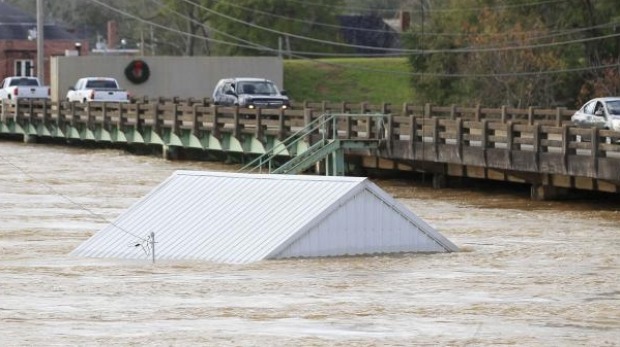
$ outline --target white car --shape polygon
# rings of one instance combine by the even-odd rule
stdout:
[[[571,120],[575,125],[583,127],[596,127],[616,131],[620,131],[620,97],[604,97],[593,99],[584,104],[580,109],[571,116]]]

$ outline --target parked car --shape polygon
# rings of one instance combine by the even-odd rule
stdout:
[[[5,100],[16,101],[19,99],[50,99],[50,90],[49,86],[43,86],[37,77],[30,77],[14,76],[5,78],[0,86],[0,100]]]
[[[121,89],[119,84],[116,79],[108,77],[87,77],[85,78],[80,78],[74,86],[70,87],[65,99],[70,102],[81,102],[85,103],[93,101],[106,102],[130,102],[130,95],[123,89]]]
[[[266,79],[256,78],[226,78],[219,81],[215,88],[212,96],[214,104],[228,106],[238,106],[248,108],[282,108],[286,109],[290,106],[289,99],[285,91],[281,91],[272,81]]]
[[[585,127],[595,127],[617,131],[620,131],[620,97],[605,97],[601,98],[596,98],[587,102],[576,112],[571,116],[571,120],[575,125]]]
[[[576,112],[571,117],[571,122],[576,125],[582,127],[594,127],[616,131],[620,131],[620,97],[605,97],[601,98],[596,98],[587,102]],[[577,141],[583,141],[587,142],[591,141],[591,136],[581,136],[577,135]],[[606,136],[605,141],[607,143],[617,142],[618,141]]]

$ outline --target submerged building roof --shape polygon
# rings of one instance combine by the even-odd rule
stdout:
[[[366,178],[292,175],[274,175],[189,171],[177,171],[121,215],[70,253],[77,256],[134,259],[147,259],[140,240],[154,232],[157,259],[182,260],[193,259],[224,263],[246,263],[269,259],[300,257],[335,256],[401,252],[446,252],[458,250],[456,246],[388,194]]]

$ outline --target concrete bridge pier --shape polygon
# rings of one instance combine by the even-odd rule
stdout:
[[[435,189],[439,189],[446,188],[447,186],[447,177],[445,174],[441,173],[436,173],[432,175],[432,187]]]
[[[32,135],[28,134],[24,134],[23,138],[23,142],[27,144],[30,144],[37,143],[37,136]]]
[[[179,157],[179,151],[177,147],[168,146],[163,144],[162,149],[162,155],[163,159],[168,160],[177,160]]]
[[[568,189],[564,188],[538,184],[533,184],[531,187],[531,199],[536,201],[555,200],[569,197],[570,194]]]
[[[347,169],[346,167],[347,174],[360,177],[361,176],[365,176],[366,174],[363,164],[363,161],[361,156],[352,156],[347,158],[346,157],[346,161]]]
[[[323,160],[319,160],[321,161],[316,162],[314,166],[314,173],[318,175],[325,175],[326,169],[325,161]]]

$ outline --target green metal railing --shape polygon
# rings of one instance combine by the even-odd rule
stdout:
[[[342,148],[377,148],[379,141],[385,139],[384,114],[338,114],[324,113],[303,128],[286,139],[279,146],[275,146],[243,167],[238,171],[247,173],[260,172],[266,167],[269,173],[280,174],[296,174],[303,171],[321,160],[325,159],[331,155],[334,156],[330,170],[326,170],[326,174],[342,174],[344,169],[339,167],[344,165]],[[364,145],[348,143],[353,140],[339,139],[338,132],[338,120],[344,118],[355,118],[378,119],[375,123],[377,128],[377,138],[366,141]],[[283,153],[291,153],[291,149],[295,147],[302,141],[309,141],[309,136],[319,133],[320,138],[303,152],[297,154],[284,164],[276,167],[275,159]],[[368,132],[372,130],[368,123]]]

